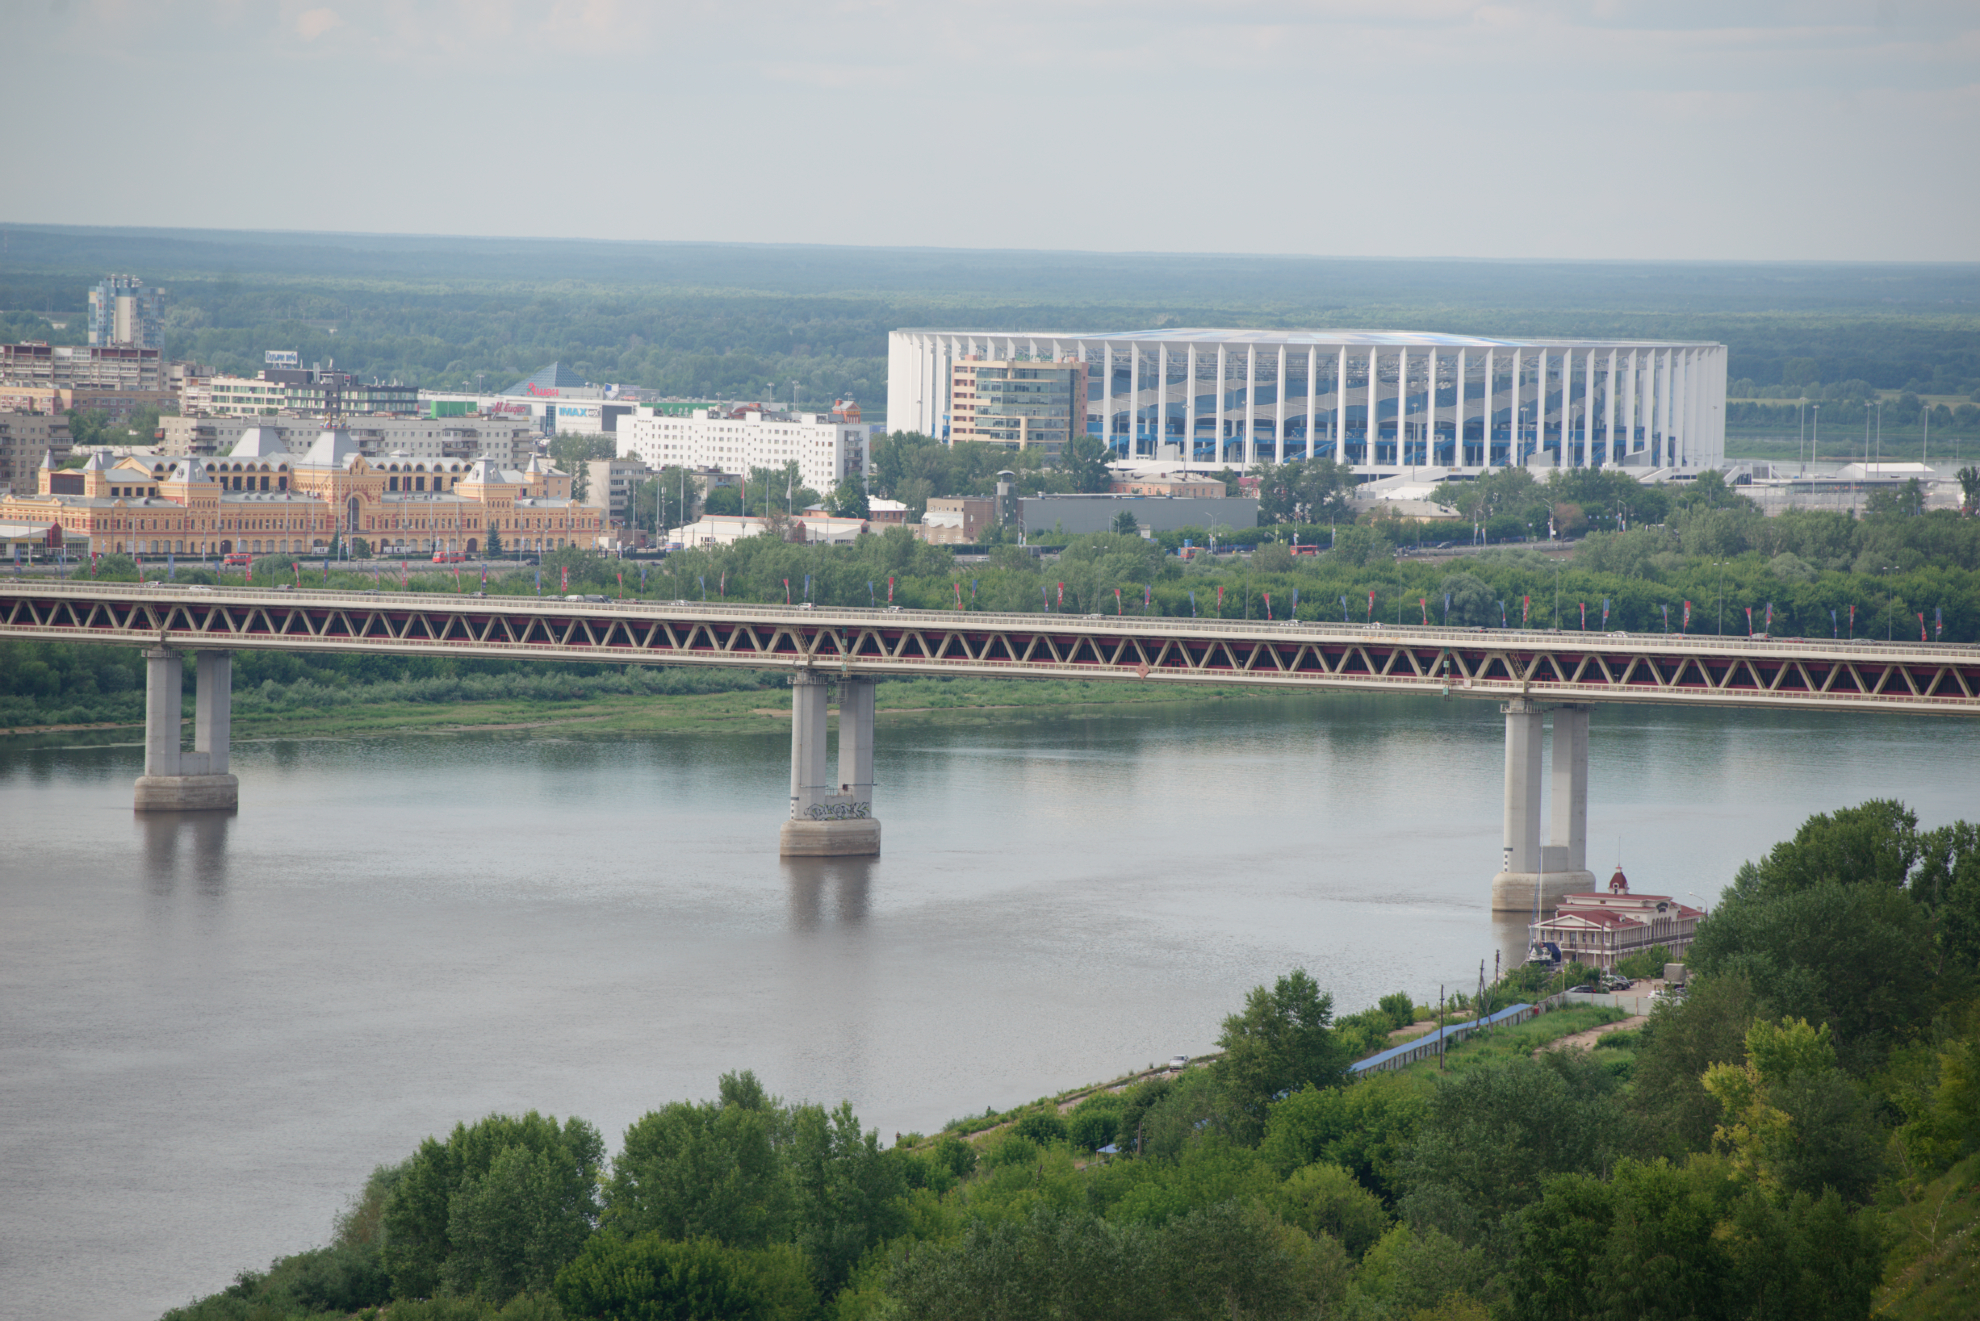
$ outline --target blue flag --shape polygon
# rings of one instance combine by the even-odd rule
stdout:
[[[875,592],[875,584],[873,580],[868,580],[869,592],[871,604],[877,609],[877,596]]]
[[[1296,620],[1298,605],[1298,588],[1294,587],[1292,594],[1292,608],[1293,616]]]
[[[174,553],[168,551],[168,580],[175,580],[176,566]]]
[[[1347,597],[1344,595],[1340,597],[1340,602],[1343,612],[1343,622],[1348,623],[1348,610]]]
[[[972,582],[971,599],[974,600],[976,598],[978,586],[978,580],[973,577]]]
[[[1502,619],[1502,628],[1507,627],[1507,619],[1505,602],[1501,600],[1497,603],[1501,611]]]
[[[1444,623],[1448,625],[1448,618],[1452,596],[1448,591],[1444,597]]]
[[[812,574],[806,574],[804,589],[805,599],[809,602],[811,595],[811,590]]]
[[[1189,598],[1192,609],[1192,617],[1196,617],[1197,613],[1195,596],[1193,589],[1189,593]]]
[[[1041,584],[1041,599],[1046,612],[1050,612],[1050,599],[1049,590]]]
[[[1832,637],[1839,639],[1839,620],[1837,610],[1832,608],[1830,613],[1832,618]]]
[[[705,603],[706,597],[705,575],[697,575],[697,579]]]
[[[541,569],[540,566],[535,569],[535,592],[540,596],[542,592],[542,580]]]

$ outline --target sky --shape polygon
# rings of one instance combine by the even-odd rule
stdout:
[[[1980,3],[1975,0],[1072,0],[1010,5],[868,0],[328,0],[0,0],[12,103],[49,129],[31,164],[0,181],[0,222],[981,248],[1429,257],[1718,260],[1980,261]]]

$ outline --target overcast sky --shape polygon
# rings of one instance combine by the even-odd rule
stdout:
[[[38,133],[20,138],[0,193],[0,220],[96,224],[975,247],[1486,257],[1980,260],[1980,3],[1970,0],[1065,0],[1015,5],[891,0],[674,0],[0,0],[11,104]]]

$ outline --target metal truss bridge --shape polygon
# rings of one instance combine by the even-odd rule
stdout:
[[[0,636],[189,650],[284,650],[784,669],[870,679],[889,675],[1091,679],[1306,690],[1431,694],[1558,703],[1626,702],[1980,716],[1980,647],[1921,643],[1247,621],[1223,619],[783,607],[712,602],[578,602],[552,598],[85,583],[0,583]]]

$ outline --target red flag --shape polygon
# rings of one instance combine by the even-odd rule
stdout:
[[[1375,593],[1372,589],[1368,594],[1368,622],[1372,622],[1372,612],[1375,599]]]
[[[789,579],[787,578],[782,580],[786,590],[787,606],[791,605],[791,599]]]
[[[955,582],[954,587],[958,610],[964,609],[964,607],[960,591],[960,583]]]
[[[1264,603],[1268,613],[1268,620],[1273,619],[1270,594],[1266,592],[1263,596]]]
[[[1427,627],[1427,597],[1420,597],[1419,602],[1422,613],[1423,623]]]
[[[561,590],[568,592],[569,582],[569,574],[568,565],[561,566],[560,573]]]
[[[1123,613],[1120,588],[1113,589],[1117,599],[1117,618]],[[1267,600],[1269,608],[1269,596]]]
[[[1530,596],[1522,596],[1522,626],[1524,627],[1528,622],[1530,614]]]
[[[891,605],[894,598],[895,578],[891,576],[888,578],[889,590],[888,599]]]
[[[1223,586],[1221,584],[1217,586],[1217,601],[1216,605],[1217,615],[1221,619],[1221,608],[1224,592]]]
[[[1688,628],[1691,616],[1692,603],[1688,600],[1683,601],[1683,619],[1681,632],[1688,633]]]
[[[617,573],[618,584],[621,590],[621,596],[624,597],[624,575],[622,570]]]
[[[1850,636],[1853,640],[1853,625],[1855,608],[1852,603],[1848,608],[1849,612],[1849,626]]]
[[[1580,602],[1580,628],[1585,631],[1586,625],[1586,602]]]
[[[1929,640],[1923,614],[1920,612],[1918,616],[1921,628],[1921,642],[1925,642]]]
[[[406,589],[409,585],[409,569],[406,561],[402,560],[402,590]],[[249,571],[251,575],[251,561],[250,560]]]
[[[296,581],[296,585],[299,589],[302,585],[300,565],[299,559],[293,565]]]
[[[1064,602],[1064,585],[1062,581],[1057,584],[1057,603],[1062,609]]]
[[[1747,619],[1749,632],[1749,636],[1752,636],[1753,630],[1752,607],[1746,607],[1745,612]]]

